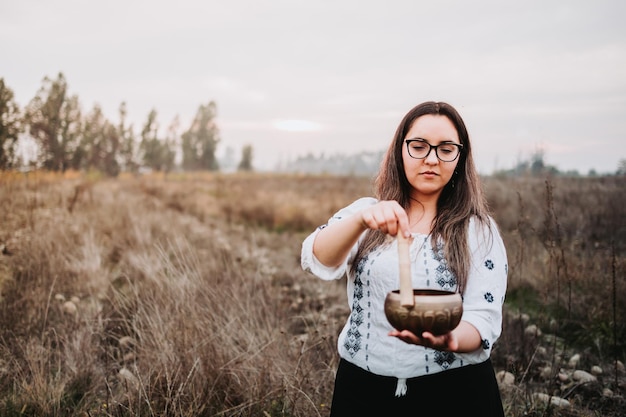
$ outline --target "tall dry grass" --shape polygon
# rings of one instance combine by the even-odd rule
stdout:
[[[601,178],[503,179],[491,178],[485,182],[493,212],[504,232],[510,263],[509,286],[505,308],[507,312],[503,335],[494,352],[494,359],[503,368],[515,372],[524,391],[518,391],[508,397],[512,415],[526,415],[532,408],[529,404],[530,394],[538,391],[565,398],[582,407],[568,412],[548,409],[537,415],[621,415],[625,404],[623,396],[626,388],[623,366],[625,356],[626,318],[626,283],[624,279],[624,252],[626,248],[626,183],[622,177]],[[596,383],[580,383],[570,380],[561,380],[570,366],[567,361],[578,355],[580,359],[579,368],[589,370],[596,366],[603,370]],[[539,330],[537,334],[528,333],[528,317]]]
[[[206,216],[193,206],[188,214],[176,208],[187,188],[193,193],[203,194],[192,185],[176,181],[160,187],[159,180],[98,181],[76,200],[76,190],[84,185],[83,180],[28,177],[19,180],[3,178],[1,199],[9,215],[3,218],[2,230],[4,279],[0,319],[2,326],[2,375],[0,413],[4,415],[233,415],[323,415],[330,388],[328,383],[335,361],[333,353],[338,323],[320,311],[317,304],[330,297],[315,289],[314,280],[304,282],[293,248],[298,246],[297,239],[228,221],[211,213],[217,203],[207,189]]]
[[[82,415],[99,416],[327,416],[336,362],[336,337],[348,313],[343,282],[325,283],[303,273],[299,265],[300,244],[304,236],[353,199],[370,193],[370,178],[254,174],[221,175],[204,173],[101,179],[95,175],[1,174],[0,199],[3,215],[0,219],[0,326],[0,414],[42,416]],[[624,362],[624,261],[626,193],[621,179],[519,180],[489,178],[484,185],[509,251],[510,275],[504,332],[492,356],[497,368],[515,373],[517,390],[503,393],[508,416],[558,415],[552,410],[533,403],[531,393],[538,390],[566,396],[577,406],[563,415],[584,416],[596,409],[609,416],[621,415],[624,376],[611,368],[617,358]],[[566,394],[552,379],[542,379],[540,370],[551,364],[556,371],[573,352],[581,353],[583,365],[604,364],[602,386],[572,386]],[[525,332],[529,319],[551,337],[541,339]],[[614,398],[600,395],[605,387],[614,390]]]
[[[613,332],[626,337],[626,325],[623,321],[626,311],[622,303],[615,312],[611,307],[613,299],[622,299],[626,292],[626,284],[622,278],[614,283],[611,265],[616,260],[621,267],[619,275],[623,278],[623,257],[626,250],[626,181],[618,177],[603,178],[527,179],[520,181],[490,179],[487,184],[491,203],[496,217],[504,231],[511,265],[508,296],[510,303],[528,312],[544,313],[542,325],[549,325],[549,320],[557,320],[560,330],[566,332],[574,343],[593,346],[594,353],[608,357],[618,355],[623,358],[626,345],[615,346]],[[621,318],[616,324],[616,332],[610,325],[614,314]]]

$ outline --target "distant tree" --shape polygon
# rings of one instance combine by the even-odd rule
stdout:
[[[618,164],[618,168],[616,174],[622,176],[626,176],[626,159],[621,159]]]
[[[177,115],[168,127],[164,145],[163,146],[163,169],[167,172],[171,171],[175,167],[176,159],[176,149],[178,148],[179,140],[180,119],[178,115]]]
[[[105,124],[105,128],[103,131],[103,135],[100,148],[100,153],[98,159],[99,164],[98,169],[107,175],[113,177],[118,175],[121,171],[121,166],[119,160],[120,158],[119,153],[121,146],[121,138],[117,129],[108,119]]]
[[[96,104],[93,109],[84,120],[80,146],[77,150],[73,164],[75,168],[94,169],[111,176],[117,176],[121,169],[118,160],[118,155],[121,145],[121,139],[117,128],[109,121],[105,117],[100,106]]]
[[[137,172],[140,164],[139,151],[132,125],[128,126],[126,124],[127,111],[125,102],[122,102],[119,108],[119,124],[117,127],[117,133],[120,139],[120,148],[118,157],[122,170],[133,172]]]
[[[512,176],[533,176],[537,177],[549,175],[554,176],[563,175],[556,167],[545,163],[545,151],[539,148],[531,154],[528,160],[522,160],[520,157],[512,169],[504,170],[499,170],[494,173],[494,175],[503,177]]]
[[[532,175],[538,175],[543,174],[546,169],[546,166],[544,161],[545,153],[543,150],[539,149],[531,156],[530,169]]]
[[[218,170],[219,168],[215,154],[219,140],[219,134],[217,126],[215,122],[216,112],[216,104],[212,100],[209,104],[200,106],[190,128],[182,135],[182,168],[188,170]]]
[[[64,171],[69,168],[79,145],[81,130],[81,113],[78,96],[68,96],[68,86],[63,74],[59,73],[54,81],[45,76],[42,86],[36,95],[27,106],[25,114],[25,120],[28,126],[30,134],[39,146],[39,162],[44,168],[56,171]]]
[[[16,155],[16,147],[18,139],[22,129],[20,109],[14,100],[14,94],[12,90],[6,86],[3,78],[0,78],[0,169],[8,169],[14,166]]]
[[[238,170],[243,171],[253,171],[253,165],[252,163],[253,159],[253,147],[250,145],[245,145],[242,150],[242,157],[240,162],[238,166]]]
[[[162,169],[163,155],[163,151],[161,143],[158,137],[157,111],[153,109],[149,114],[146,123],[145,123],[141,133],[141,137],[140,148],[142,155],[143,164],[151,169],[160,171]]]
[[[172,132],[176,132],[178,122],[175,120],[168,130],[168,136],[163,140],[159,138],[158,133],[157,112],[153,109],[149,114],[146,122],[142,130],[141,135],[140,149],[142,156],[143,164],[153,170],[166,172],[172,169],[174,165],[176,152],[175,151],[176,138],[171,136]]]

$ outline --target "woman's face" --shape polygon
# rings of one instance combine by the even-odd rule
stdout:
[[[422,141],[412,143],[424,151],[428,149],[428,145],[435,146],[447,143],[460,144],[458,134],[452,122],[445,116],[428,114],[419,117],[415,120],[404,139],[403,150],[403,158],[405,174],[413,189],[411,194],[413,198],[419,200],[423,197],[438,197],[445,186],[451,179],[458,163],[460,155],[452,162],[442,162],[437,156],[434,148],[431,148],[427,156],[422,159],[413,158],[408,151],[406,140],[418,139]],[[438,147],[439,155],[447,160],[444,149]],[[411,151],[415,156],[419,151]]]

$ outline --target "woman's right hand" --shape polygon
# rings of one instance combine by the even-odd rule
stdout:
[[[407,237],[411,236],[407,212],[395,201],[380,201],[352,215],[344,220],[335,222],[320,230],[314,240],[313,253],[322,264],[333,268],[344,262],[351,249],[365,230],[370,229],[377,230],[395,237],[399,231],[403,231]]]
[[[398,232],[403,232],[406,237],[410,237],[411,235],[408,217],[407,213],[397,201],[392,200],[390,201],[381,201],[363,210],[360,214],[362,226],[369,229],[377,230],[395,237]]]

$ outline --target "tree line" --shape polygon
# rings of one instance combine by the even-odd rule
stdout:
[[[215,101],[200,105],[190,126],[181,135],[178,115],[162,134],[157,118],[157,110],[151,110],[138,133],[127,120],[126,102],[122,102],[119,108],[119,123],[114,123],[106,118],[98,103],[87,113],[83,112],[77,95],[71,95],[68,90],[68,84],[63,74],[59,73],[55,79],[45,77],[40,88],[33,99],[22,110],[15,101],[13,92],[5,83],[4,79],[0,77],[0,170],[20,168],[27,164],[52,171],[81,170],[96,170],[113,177],[123,171],[136,172],[142,167],[167,172],[177,168],[185,170],[219,170],[219,164],[216,155],[217,146],[220,141],[219,130],[215,121],[217,110]],[[31,138],[36,146],[37,154],[34,161],[24,161],[19,151],[19,142],[24,135]],[[252,170],[253,149],[247,145],[243,150],[239,170]]]
[[[54,171],[77,170],[96,170],[113,177],[123,171],[136,173],[142,168],[166,172],[176,169],[217,171],[221,168],[216,153],[220,138],[218,126],[215,121],[218,105],[213,101],[200,105],[190,126],[181,135],[178,115],[163,132],[158,123],[156,110],[152,109],[138,132],[128,123],[126,105],[123,101],[119,107],[119,120],[116,124],[106,118],[100,106],[96,104],[89,112],[84,113],[77,96],[69,94],[67,80],[60,72],[55,79],[45,77],[40,88],[33,99],[22,110],[15,101],[13,92],[5,83],[4,79],[0,77],[0,170],[24,168],[40,168]],[[276,169],[287,172],[332,173],[347,175],[372,175],[378,168],[381,153],[363,153],[355,155],[314,156],[310,154],[284,164]],[[578,171],[560,172],[556,167],[545,164],[543,151],[539,150],[527,160],[519,162],[513,169],[499,170],[493,175],[504,176],[531,175],[535,176],[554,175],[579,176]],[[253,147],[247,144],[242,150],[240,162],[235,169],[247,171],[253,170]],[[20,139],[29,138],[34,142],[37,153],[34,160],[24,160],[20,153]],[[616,175],[626,176],[626,159],[620,159]],[[592,170],[588,175],[593,176],[598,174]]]

